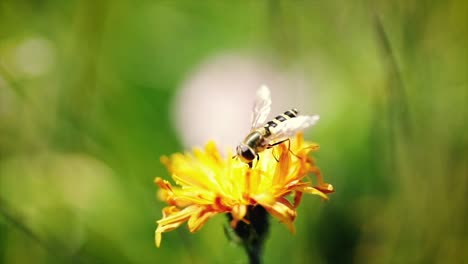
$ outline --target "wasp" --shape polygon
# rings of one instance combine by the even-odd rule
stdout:
[[[253,108],[251,130],[241,143],[236,148],[237,156],[241,161],[247,163],[251,169],[252,163],[255,158],[259,159],[259,153],[285,141],[298,132],[316,123],[319,119],[319,115],[314,115],[310,116],[306,115],[299,115],[298,109],[292,108],[279,115],[267,122],[267,118],[271,109],[271,94],[269,88],[264,85],[257,90]]]

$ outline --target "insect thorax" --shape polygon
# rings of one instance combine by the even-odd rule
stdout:
[[[250,147],[256,151],[254,152],[259,152],[264,150],[265,149],[267,144],[266,137],[270,135],[268,128],[266,128],[262,127],[255,130],[254,130],[248,134],[244,140],[244,144],[248,145]]]

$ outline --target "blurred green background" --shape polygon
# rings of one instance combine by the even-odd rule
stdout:
[[[176,92],[194,69],[210,56],[228,51],[239,51],[266,58],[277,68],[287,71],[293,67],[314,78],[313,92],[319,95],[321,120],[310,137],[322,146],[316,157],[326,179],[337,189],[326,204],[316,197],[305,196],[298,210],[297,234],[293,235],[274,220],[265,251],[265,263],[373,263],[467,263],[468,255],[468,77],[468,1],[242,1],[227,3],[220,1],[123,1],[54,1],[0,0],[0,263],[226,263],[247,263],[242,249],[231,245],[222,233],[225,217],[219,216],[211,220],[198,233],[190,234],[185,226],[164,235],[162,248],[154,247],[155,221],[161,217],[162,202],[156,200],[153,180],[155,176],[170,177],[158,160],[161,155],[182,151],[184,147],[171,116],[171,104]]]

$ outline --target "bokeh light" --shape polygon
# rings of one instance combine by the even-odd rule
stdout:
[[[210,0],[204,1],[63,1],[1,0],[0,5],[0,263],[247,263],[243,250],[231,244],[222,231],[227,218],[215,217],[194,235],[182,227],[167,236],[162,247],[157,249],[154,244],[154,231],[164,205],[156,196],[155,177],[170,178],[160,160],[160,156],[185,151],[214,138],[223,149],[234,146],[248,133],[253,92],[264,83],[272,89],[273,113],[296,107],[304,113],[321,115],[320,121],[304,135],[321,146],[315,157],[323,175],[336,189],[327,202],[304,198],[298,211],[297,234],[292,235],[280,224],[273,221],[264,257],[266,263],[464,263],[468,257],[467,201],[468,197],[468,55],[468,2],[459,0],[439,2],[421,1],[373,1],[349,2],[272,0],[228,2]]]

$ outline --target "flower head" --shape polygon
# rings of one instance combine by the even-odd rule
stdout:
[[[234,229],[240,220],[249,225],[249,221],[246,215],[249,207],[260,206],[288,227],[291,232],[296,232],[293,223],[296,216],[296,209],[299,204],[304,193],[317,195],[328,200],[327,193],[333,192],[333,186],[323,182],[320,171],[309,153],[318,149],[318,145],[304,141],[302,134],[298,134],[295,138],[259,153],[259,160],[251,168],[239,160],[229,157],[223,158],[213,142],[207,143],[204,150],[196,149],[191,153],[182,154],[177,152],[169,157],[164,156],[160,159],[167,168],[178,186],[174,186],[169,182],[158,177],[154,180],[160,189],[157,195],[169,205],[163,209],[163,217],[157,222],[158,226],[155,232],[156,246],[160,246],[162,233],[170,231],[187,222],[189,230],[193,232],[197,231],[212,217],[221,213],[230,213],[232,217],[231,225]],[[314,185],[308,177],[309,173],[315,174],[317,180]]]

